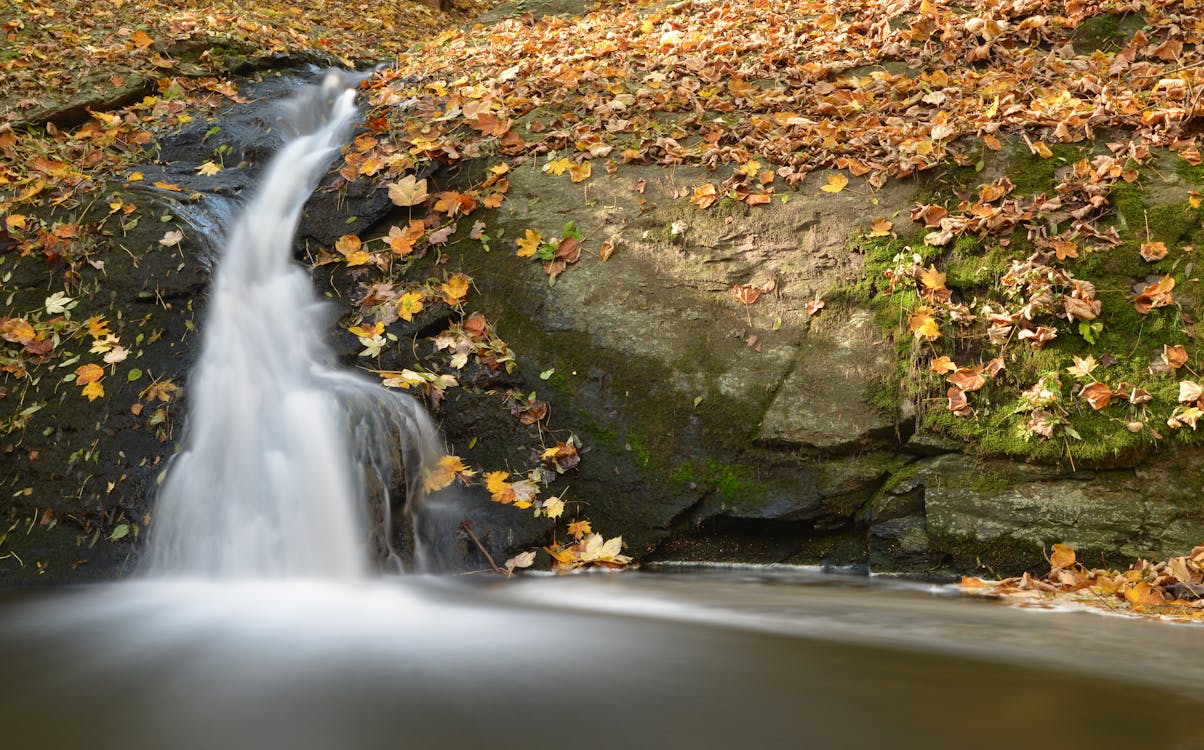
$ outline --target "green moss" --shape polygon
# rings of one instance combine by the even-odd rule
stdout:
[[[1015,186],[1014,195],[1021,196],[1031,196],[1040,193],[1053,194],[1057,170],[1085,158],[1089,151],[1083,146],[1072,144],[1054,144],[1049,147],[1053,155],[1049,159],[1033,153],[1026,147],[1016,147],[1016,153],[1011,156],[1006,175]]]
[[[725,463],[712,459],[701,462],[688,461],[681,463],[671,475],[671,479],[679,484],[712,487],[724,498],[733,499],[742,499],[766,491],[766,485],[756,480],[756,472],[754,468],[738,464]]]
[[[1075,31],[1073,42],[1075,52],[1080,55],[1089,56],[1096,52],[1115,52],[1125,47],[1136,31],[1145,26],[1145,19],[1139,14],[1122,15],[1118,14],[1104,14],[1091,17],[1082,22]]]

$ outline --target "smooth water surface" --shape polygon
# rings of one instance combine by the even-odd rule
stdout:
[[[702,575],[615,574],[498,581],[413,577],[336,584],[328,581],[140,581],[48,594],[10,591],[0,599],[0,733],[5,748],[113,749],[524,748],[1200,748],[1204,741],[1197,724],[1204,673],[1202,629],[1077,613],[1034,612],[942,595],[917,587],[800,574],[726,573]]]

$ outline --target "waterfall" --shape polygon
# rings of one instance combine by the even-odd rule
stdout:
[[[331,71],[319,85],[307,86],[288,101],[282,122],[292,136],[267,167],[259,189],[229,231],[213,277],[199,360],[188,382],[189,410],[181,448],[170,463],[156,501],[145,564],[151,575],[217,577],[290,577],[359,578],[369,573],[373,539],[379,556],[400,564],[392,543],[401,505],[387,494],[404,472],[411,495],[404,506],[412,511],[421,493],[421,464],[434,454],[434,428],[420,405],[408,396],[387,390],[355,373],[340,369],[324,339],[331,317],[329,306],[318,299],[307,271],[292,260],[294,238],[303,205],[349,134],[357,111],[354,102],[357,76]]]

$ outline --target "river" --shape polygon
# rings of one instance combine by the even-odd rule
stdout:
[[[896,750],[947,748],[1204,748],[1197,722],[1204,665],[1199,628],[1078,612],[1027,610],[958,596],[948,588],[825,575],[798,569],[748,568],[656,574],[638,573],[497,579],[409,576],[362,581],[137,581],[52,592],[12,590],[0,594],[0,734],[5,748],[316,750],[322,748],[889,748]]]

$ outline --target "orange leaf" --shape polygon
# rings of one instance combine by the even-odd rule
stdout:
[[[1073,566],[1076,561],[1076,554],[1074,549],[1062,544],[1053,544],[1050,556],[1050,563],[1053,568],[1067,568]]]
[[[84,386],[94,382],[98,382],[104,376],[104,369],[95,364],[89,363],[80,366],[75,370],[77,377],[76,381],[78,385]]]
[[[752,305],[758,300],[761,294],[760,289],[751,285],[746,284],[742,285],[733,285],[733,293],[736,300],[746,305]]]

